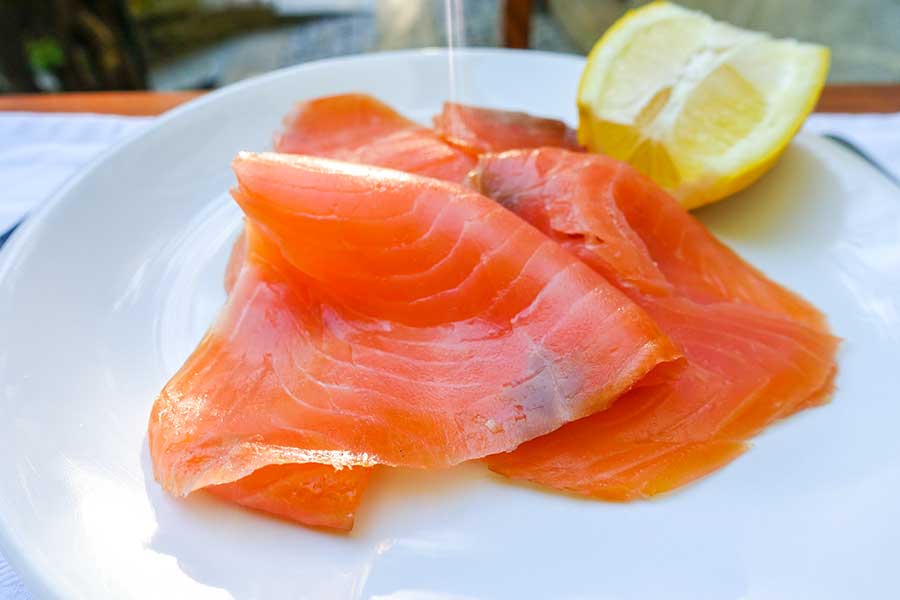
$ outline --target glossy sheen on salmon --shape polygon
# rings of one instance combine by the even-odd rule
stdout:
[[[703,226],[648,180],[626,165],[602,156],[578,154],[554,148],[483,156],[474,181],[483,192],[522,216],[629,294],[684,351],[688,366],[666,383],[638,387],[618,400],[613,407],[520,446],[517,450],[488,458],[490,468],[506,475],[601,498],[623,500],[649,496],[684,485],[727,463],[745,449],[745,440],[774,421],[827,399],[835,368],[836,339],[824,332],[824,317],[807,302],[761,275],[713,238]]]
[[[249,218],[246,256],[225,308],[198,348],[159,395],[151,415],[149,437],[155,475],[166,489],[176,494],[239,480],[269,465],[318,463],[339,468],[381,464],[424,468],[444,466],[506,450],[603,408],[656,366],[680,355],[645,312],[600,276],[506,209],[463,187],[397,172],[307,157],[244,154],[233,163],[240,184],[232,193]]]
[[[284,122],[284,130],[275,137],[275,148],[278,152],[311,155],[395,169],[424,176],[450,181],[461,182],[469,171],[475,166],[477,158],[444,142],[435,132],[406,118],[373,97],[361,94],[346,94],[319,98],[299,103]]]
[[[577,134],[564,123],[558,120],[533,116],[525,113],[477,107],[448,102],[443,105],[443,111],[433,118],[435,130],[445,141],[476,156],[483,153],[494,153],[512,149],[528,149],[546,146],[565,148],[574,151],[583,150],[577,141]]]

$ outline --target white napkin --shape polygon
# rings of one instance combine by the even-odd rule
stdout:
[[[5,186],[0,201],[0,235],[48,198],[67,180],[113,144],[146,128],[154,119],[147,117],[126,117],[80,114],[0,113],[0,181]],[[817,114],[810,117],[804,128],[815,133],[833,133],[852,141],[900,178],[900,113],[884,115]],[[0,554],[0,600],[25,600],[30,596]]]
[[[79,114],[0,113],[0,179],[4,187],[0,203],[0,232],[4,232],[30,210],[52,195],[66,180],[112,144],[146,127],[153,119],[148,117],[125,117]]]

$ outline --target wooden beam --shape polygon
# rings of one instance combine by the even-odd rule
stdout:
[[[203,94],[202,90],[177,92],[100,92],[44,94],[0,95],[0,111],[69,112],[86,112],[127,115],[156,115]],[[826,86],[816,108],[817,112],[877,113],[900,112],[900,84],[831,84]]]
[[[896,84],[830,84],[825,87],[816,107],[816,112],[834,113],[838,112],[851,113],[883,113],[900,112],[900,85]]]
[[[530,35],[532,0],[501,0],[500,28],[502,45],[507,48],[528,48]]]
[[[0,111],[67,112],[76,112],[130,115],[157,115],[201,95],[202,91],[183,91],[181,92],[98,92],[42,94],[0,95]]]

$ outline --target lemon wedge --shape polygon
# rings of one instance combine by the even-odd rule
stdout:
[[[578,88],[579,141],[589,149],[627,161],[672,193],[688,209],[717,201],[747,186],[771,168],[816,104],[827,75],[830,54],[826,47],[779,39],[715,21],[706,15],[665,2],[655,2],[626,14],[599,39],[590,54]]]

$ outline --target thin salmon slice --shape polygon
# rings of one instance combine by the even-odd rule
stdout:
[[[238,480],[230,483],[209,486],[205,489],[215,495],[237,504],[311,526],[347,531],[352,530],[356,511],[371,475],[372,468],[350,468],[338,470],[329,465],[313,463],[300,464],[285,464],[265,466]]]
[[[683,351],[688,365],[663,384],[637,387],[606,410],[527,443],[512,452],[489,457],[489,468],[508,476],[604,499],[629,500],[672,490],[720,468],[746,450],[746,440],[777,420],[805,408],[825,402],[833,381],[837,340],[826,332],[825,318],[805,300],[764,277],[721,244],[671,198],[625,164],[606,157],[548,148],[483,156],[473,180],[480,190],[524,218],[600,273],[640,304]]]
[[[310,155],[389,168],[448,181],[460,182],[475,165],[477,158],[444,142],[435,132],[401,115],[390,107],[370,96],[361,94],[345,94],[320,98],[299,103],[284,121],[284,130],[274,138],[277,152]]]
[[[275,137],[275,148],[282,152],[314,155],[385,167],[456,182],[462,181],[476,163],[476,158],[447,144],[432,131],[406,118],[373,97],[360,94],[342,94],[299,103],[284,121],[284,130]],[[216,493],[236,503],[274,513],[308,524],[344,529],[352,528],[352,517],[342,516],[352,514],[362,495],[364,479],[358,474],[369,470],[365,468],[336,470],[325,464],[313,469],[318,476],[316,485],[301,485],[288,494],[296,480],[290,467],[268,467],[268,476],[264,481],[252,476],[234,483],[215,486]],[[235,243],[225,278],[225,289],[230,292],[243,265],[246,252],[244,234]],[[274,476],[283,471],[287,480],[276,485]],[[353,484],[358,484],[360,489],[353,491]]]
[[[577,143],[577,133],[563,122],[558,120],[533,116],[526,113],[491,109],[448,102],[443,105],[443,111],[433,118],[435,130],[446,142],[476,156],[483,153],[494,153],[512,149],[528,149],[546,146],[564,148],[575,151],[584,149]]]
[[[531,226],[492,201],[461,186],[398,172],[308,157],[241,154],[233,165],[240,185],[231,192],[248,217],[244,261],[222,313],[199,346],[159,395],[152,410],[148,434],[156,479],[177,496],[211,486],[240,482],[220,494],[268,511],[283,498],[285,502],[273,511],[309,523],[345,528],[362,487],[353,468],[380,464],[421,468],[442,467],[506,450],[604,408],[657,366],[679,358],[680,353],[646,313],[611,284]],[[298,511],[289,492],[294,474],[301,483],[311,473],[257,472],[272,465],[332,466],[312,474],[311,490],[326,504],[332,488],[342,498],[320,518]],[[252,495],[269,484],[279,491],[253,500]]]
[[[236,504],[307,525],[350,532],[354,524],[356,512],[374,469],[364,467],[337,469],[328,464],[307,463],[299,464],[270,465],[257,470],[245,477],[233,482],[207,486],[204,490]],[[225,291],[230,294],[235,285],[246,262],[247,252],[247,234],[243,230],[234,243],[226,269],[224,281]]]
[[[274,145],[279,152],[314,155],[385,167],[456,182],[462,181],[476,163],[475,157],[448,145],[432,131],[406,118],[373,97],[360,94],[341,94],[299,103],[284,121],[284,130],[275,137]],[[253,475],[237,482],[215,486],[217,494],[239,504],[286,516],[302,523],[346,530],[352,527],[354,512],[368,480],[368,468],[336,470],[327,465],[309,466],[318,476],[315,485],[294,485],[297,481],[291,472],[292,466],[267,467],[269,476],[263,481]],[[235,243],[225,278],[226,290],[230,292],[243,265],[246,252],[244,234]],[[285,481],[276,484],[279,468],[285,473]]]
[[[610,279],[621,279],[623,284],[647,292],[671,290],[698,303],[738,302],[790,318],[826,332],[827,325],[821,312],[804,299],[768,278],[719,241],[695,218],[648,178],[635,176],[616,161],[589,154],[561,154],[562,150],[547,149],[507,160],[501,174],[499,161],[495,161],[490,184],[492,192],[507,198],[522,197],[518,213],[544,231],[551,230],[569,235],[561,242]],[[527,215],[522,212],[543,205],[524,201],[528,196],[522,188],[524,178],[514,169],[525,168],[529,180],[540,181],[542,194],[560,198]],[[620,201],[591,207],[602,193]]]
[[[284,122],[286,129],[275,137],[275,147],[282,152],[317,155],[386,167],[451,181],[462,181],[476,163],[472,148],[461,142],[479,137],[481,146],[495,149],[512,144],[518,147],[529,147],[549,144],[577,148],[575,132],[561,122],[528,115],[449,104],[445,105],[443,122],[446,130],[454,122],[459,123],[457,142],[461,146],[453,147],[437,134],[404,117],[377,99],[362,94],[343,94],[299,103]],[[315,474],[315,486],[297,476],[298,465],[265,467],[266,478],[254,474],[233,483],[210,486],[209,490],[233,502],[289,518],[303,523],[347,530],[352,527],[352,515],[362,496],[369,469],[362,467],[338,470],[326,465],[304,465],[299,475]],[[243,233],[236,242],[226,271],[225,286],[229,293],[235,284],[246,254],[245,237]],[[488,121],[497,121],[501,127],[486,126]],[[285,481],[278,481],[278,474],[284,474]]]

